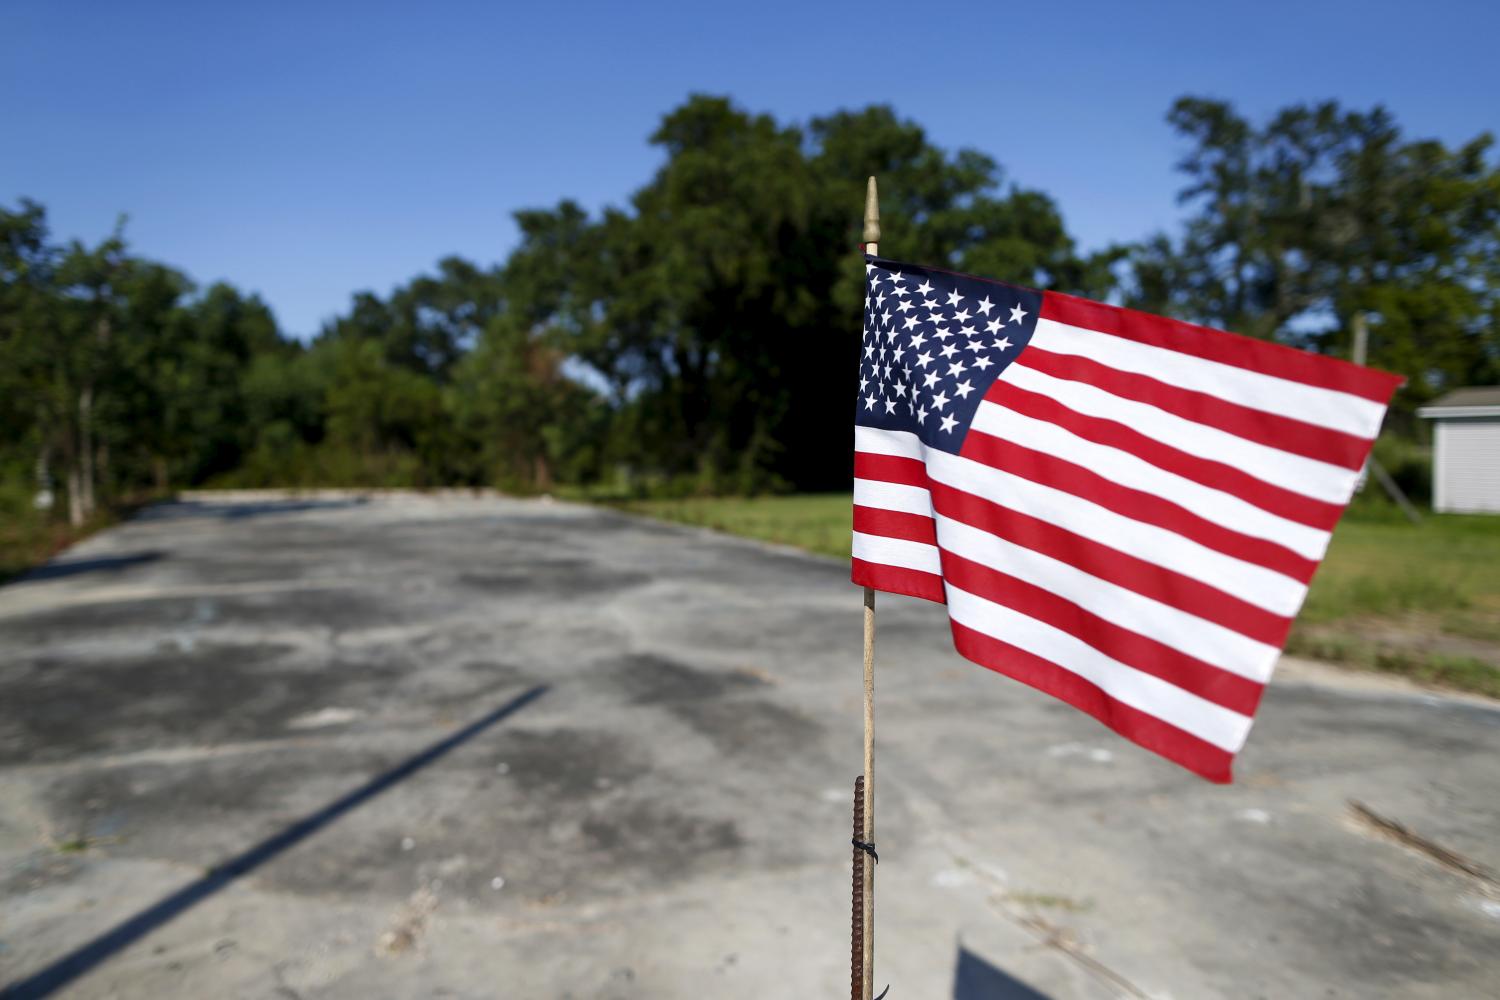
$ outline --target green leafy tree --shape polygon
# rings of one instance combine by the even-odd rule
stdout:
[[[1355,314],[1369,317],[1370,362],[1407,374],[1410,387],[1396,399],[1396,422],[1410,427],[1411,409],[1446,387],[1500,378],[1500,311],[1500,173],[1492,162],[1492,140],[1486,134],[1454,150],[1436,141],[1407,141],[1387,110],[1349,111],[1332,102],[1287,107],[1258,128],[1222,101],[1183,97],[1168,118],[1192,146],[1179,166],[1189,180],[1179,197],[1194,210],[1180,239],[1158,234],[1140,247],[1134,258],[1133,304],[1255,336],[1347,355]]]

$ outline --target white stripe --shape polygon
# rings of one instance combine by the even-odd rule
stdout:
[[[932,516],[931,494],[924,488],[876,480],[856,479],[854,483],[853,498],[854,505],[900,512]]]
[[[1045,351],[1081,356],[1109,366],[1201,392],[1245,406],[1371,439],[1377,435],[1386,409],[1382,405],[1352,394],[1326,389],[1217,362],[1044,318],[1039,321],[1030,343]]]
[[[985,566],[992,567],[1063,598],[1108,621],[1225,670],[1264,684],[1269,679],[1279,651],[1274,647],[1092,575],[1059,560],[1005,540],[976,527],[939,515],[936,524],[938,544],[945,550]]]
[[[931,544],[868,534],[856,531],[853,535],[853,557],[864,561],[941,575],[940,553],[937,547]]]
[[[913,432],[888,430],[867,426],[855,425],[855,451],[861,452],[924,460],[926,448],[920,440]]]
[[[1058,378],[1025,366],[1023,359],[1007,367],[1000,380],[1052,399],[1078,414],[1114,421],[1186,454],[1231,465],[1262,481],[1325,502],[1343,504],[1349,501],[1358,477],[1357,472],[1257,443],[1214,427],[1192,421],[1148,404],[1124,398],[1083,382]]]
[[[1231,753],[1239,751],[1248,735],[1251,719],[1119,662],[1093,649],[1068,633],[950,585],[946,588],[950,616],[954,621],[1043,658],[1093,683],[1113,698]]]
[[[1293,617],[1305,596],[1305,587],[1296,580],[1260,566],[1220,553],[1174,532],[1120,515],[1094,502],[1025,479],[980,463],[934,449],[929,455],[927,468],[930,479],[1003,505],[1138,558],[1208,584],[1282,617]]]
[[[1087,440],[1056,424],[1025,415],[988,400],[980,405],[972,428],[1088,469],[1115,483],[1159,497],[1240,534],[1275,542],[1308,559],[1321,559],[1329,543],[1330,533],[1271,513],[1234,494],[1207,486],[1155,466],[1129,451]]]

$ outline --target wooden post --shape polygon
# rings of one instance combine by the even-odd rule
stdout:
[[[1351,358],[1354,364],[1362,366],[1367,364],[1368,341],[1368,329],[1366,313],[1357,310],[1352,317],[1352,335]],[[1355,489],[1355,493],[1362,493],[1367,483],[1371,459],[1367,458],[1360,472]]]
[[[863,596],[864,615],[863,635],[864,734],[863,753],[864,786],[863,839],[866,844],[874,844],[874,794],[873,771],[874,749],[874,654],[875,632],[875,590],[865,586]],[[874,928],[874,879],[875,865],[871,859],[864,865],[863,908],[864,947],[862,1000],[873,1000]],[[872,175],[868,180],[863,235],[866,254],[878,255],[880,235],[877,179]]]
[[[1372,454],[1367,458],[1356,488],[1356,493],[1363,490],[1368,474],[1373,474],[1391,500],[1395,502],[1412,524],[1420,524],[1422,520],[1421,514],[1409,500],[1399,486]],[[1368,343],[1368,323],[1366,313],[1358,311],[1353,315],[1352,326],[1353,339],[1351,357],[1354,363],[1362,366],[1367,363]]]

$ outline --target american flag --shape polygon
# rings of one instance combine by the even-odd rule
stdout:
[[[871,588],[946,603],[956,649],[965,657],[1071,703],[1126,737],[1214,781],[1227,782],[1286,636],[1380,426],[1399,377],[1278,345],[1051,292],[1044,292],[867,256],[867,294],[857,410],[853,526],[853,581]]]

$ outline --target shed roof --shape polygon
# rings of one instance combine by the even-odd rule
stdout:
[[[1454,389],[1421,408],[1425,416],[1428,411],[1438,411],[1452,409],[1465,409],[1477,407],[1500,407],[1500,386],[1475,386]],[[1442,414],[1432,413],[1437,416]]]

